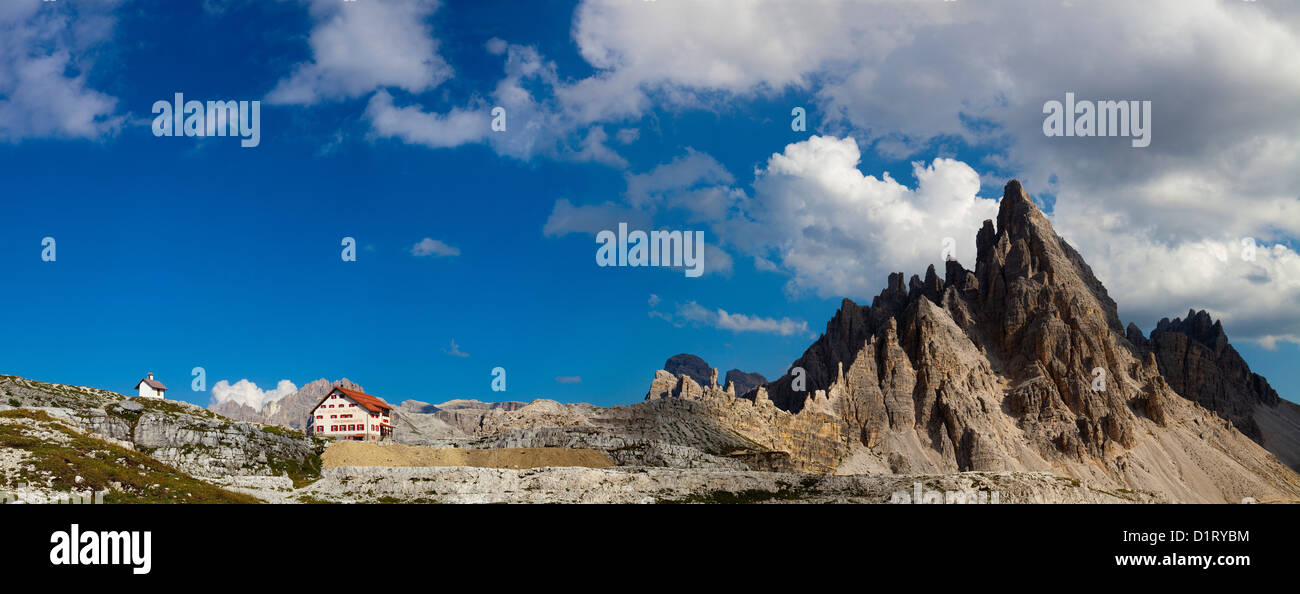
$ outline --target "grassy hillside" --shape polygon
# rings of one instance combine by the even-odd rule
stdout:
[[[0,464],[0,490],[12,490],[24,485],[47,496],[57,497],[59,493],[106,491],[104,503],[258,503],[257,498],[224,490],[193,478],[144,454],[84,435],[41,411],[14,409],[0,412],[0,450],[5,453]]]

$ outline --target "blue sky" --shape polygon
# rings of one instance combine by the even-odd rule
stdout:
[[[697,353],[714,366],[778,375],[805,349],[846,296],[868,303],[892,269],[917,274],[938,257],[937,239],[952,235],[970,255],[975,231],[1009,177],[1020,177],[1049,203],[1059,232],[1078,246],[1120,302],[1121,316],[1149,332],[1156,319],[1206,307],[1222,318],[1236,347],[1286,398],[1298,399],[1294,194],[1231,177],[1176,184],[1210,157],[1159,140],[1190,108],[1175,104],[1148,154],[1119,148],[1128,144],[1060,145],[1068,161],[1044,157],[1037,104],[1070,88],[1148,97],[1154,88],[1080,78],[1040,92],[1025,89],[1038,72],[1021,61],[1033,48],[994,52],[996,65],[949,64],[953,57],[923,44],[949,27],[977,39],[983,17],[922,12],[935,21],[906,46],[877,29],[834,31],[840,20],[804,15],[784,29],[733,32],[711,8],[668,2],[393,2],[113,1],[23,5],[0,10],[0,53],[0,173],[4,210],[0,257],[4,274],[2,373],[126,392],[149,370],[170,387],[169,396],[207,405],[217,382],[248,380],[261,388],[346,377],[389,401],[552,398],[609,405],[639,401],[663,359],[679,352]],[[594,224],[630,218],[662,228],[706,230],[711,248],[705,276],[687,279],[680,269],[600,268],[594,264]],[[237,139],[153,136],[151,105],[178,92],[193,100],[262,100],[260,146],[242,149]],[[1187,283],[1205,255],[1245,235],[1269,247],[1255,271],[1220,262],[1204,283]],[[1169,187],[1240,187],[1246,207],[1227,225],[1222,210],[1196,211],[1211,198],[1170,202]],[[946,74],[956,67],[1003,68],[1021,92],[964,85]],[[1184,81],[1167,55],[1132,80]],[[942,87],[911,101],[888,96],[876,79],[906,90],[925,81]],[[456,249],[456,255],[414,255],[411,249],[425,237]],[[508,106],[508,130],[493,134],[484,113],[497,104]],[[921,234],[892,212],[929,205]],[[1139,178],[1125,164],[1146,159],[1164,164]],[[357,262],[341,261],[342,237],[357,239]],[[507,371],[507,392],[490,392],[491,369]],[[57,261],[41,261],[41,238],[57,239]],[[204,368],[208,391],[189,390],[193,367]],[[808,111],[806,131],[790,129],[795,105]],[[1259,18],[1232,13],[1247,37]],[[26,77],[46,57],[61,67]],[[1246,293],[1223,294],[1245,277]],[[1291,124],[1277,142],[1296,141]]]

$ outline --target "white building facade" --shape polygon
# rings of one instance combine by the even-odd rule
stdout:
[[[145,398],[156,398],[160,399],[165,398],[165,393],[167,389],[162,383],[154,379],[154,374],[149,372],[146,378],[142,379],[137,383],[138,397]]]
[[[357,391],[343,388],[335,387],[312,409],[307,424],[308,433],[325,438],[365,441],[376,441],[392,435],[393,408],[380,398]]]

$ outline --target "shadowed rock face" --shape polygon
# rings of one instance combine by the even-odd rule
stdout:
[[[1220,322],[1213,320],[1206,311],[1189,311],[1186,319],[1160,320],[1149,339],[1136,342],[1145,351],[1154,353],[1162,374],[1176,392],[1227,419],[1246,435],[1257,441],[1262,439],[1259,426],[1253,418],[1253,411],[1260,406],[1276,407],[1280,397],[1262,376],[1251,372],[1247,364],[1230,344]]]
[[[731,369],[726,374],[723,386],[729,383],[733,384],[737,394],[744,394],[756,387],[767,383],[767,379],[762,374],[756,373],[748,373],[735,369]]]
[[[674,375],[684,375],[690,377],[701,385],[708,385],[714,371],[703,359],[695,355],[682,353],[672,356],[663,364],[663,369]]]
[[[1147,339],[1134,324],[1127,329],[1127,337],[1139,351],[1153,355],[1163,376],[1177,393],[1228,420],[1241,432],[1264,447],[1293,469],[1300,470],[1300,409],[1295,404],[1282,400],[1265,378],[1253,372],[1229,342],[1221,323],[1204,311],[1189,310],[1186,318],[1162,319]]]

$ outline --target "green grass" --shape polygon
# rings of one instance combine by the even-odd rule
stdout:
[[[274,475],[279,476],[287,474],[292,481],[295,489],[304,487],[314,482],[320,478],[322,470],[321,450],[317,449],[306,461],[299,461],[268,454],[268,465]]]
[[[100,492],[106,490],[105,503],[260,503],[258,499],[248,495],[228,491],[198,480],[144,454],[77,433],[42,411],[20,409],[0,412],[0,418],[16,419],[23,418],[36,421],[42,429],[60,432],[68,437],[68,443],[54,443],[23,434],[24,424],[0,424],[0,447],[20,449],[28,454],[26,465],[34,466],[34,470],[21,472],[15,481],[41,485],[51,478],[55,488],[66,485],[69,490]],[[74,480],[77,475],[84,479],[79,484]],[[120,490],[112,487],[113,483],[120,484]]]

